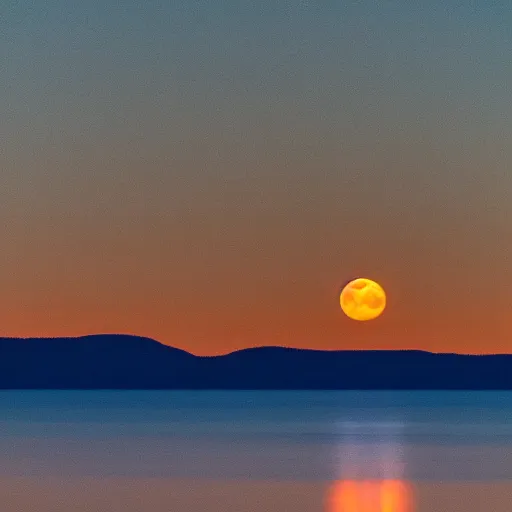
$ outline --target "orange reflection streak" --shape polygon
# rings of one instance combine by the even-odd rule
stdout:
[[[402,480],[342,480],[335,483],[328,497],[327,508],[327,512],[414,512],[414,504],[412,491],[409,485]]]

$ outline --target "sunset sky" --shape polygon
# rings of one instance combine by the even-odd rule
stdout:
[[[146,336],[197,354],[220,354],[248,346],[279,345],[325,349],[415,349],[467,353],[512,352],[512,3],[507,0],[462,2],[428,1],[213,1],[91,0],[80,2],[30,0],[5,4],[0,21],[0,185],[1,189],[0,316],[1,336],[73,336],[94,333],[128,333]],[[349,320],[340,309],[338,297],[341,285],[359,275],[375,279],[388,291],[388,305],[382,317],[365,323]]]

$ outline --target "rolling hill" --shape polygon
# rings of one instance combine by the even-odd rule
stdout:
[[[408,389],[459,389],[475,390],[512,389],[512,355],[474,355],[436,354],[420,351],[327,351],[274,347],[265,347],[246,349],[220,356],[202,357],[164,345],[152,339],[128,335],[100,335],[72,338],[0,338],[0,389],[282,389],[359,389],[393,390]]]

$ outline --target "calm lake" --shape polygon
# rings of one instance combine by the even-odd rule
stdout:
[[[510,512],[512,500],[512,392],[301,392],[43,391],[0,392],[0,498],[2,509],[24,512],[171,512],[321,512]]]

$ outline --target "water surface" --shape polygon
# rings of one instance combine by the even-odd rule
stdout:
[[[467,512],[510,510],[512,495],[512,392],[267,392],[75,391],[14,391],[0,393],[0,498],[9,510],[52,512],[75,510],[83,512],[157,510],[275,512],[284,510],[342,512],[348,508],[345,497],[351,484],[352,500],[362,500],[362,495],[389,493],[400,503],[404,489],[410,498],[405,512],[459,510]],[[394,482],[393,491],[383,491],[383,482]],[[359,505],[379,509],[377,496],[373,505]]]

